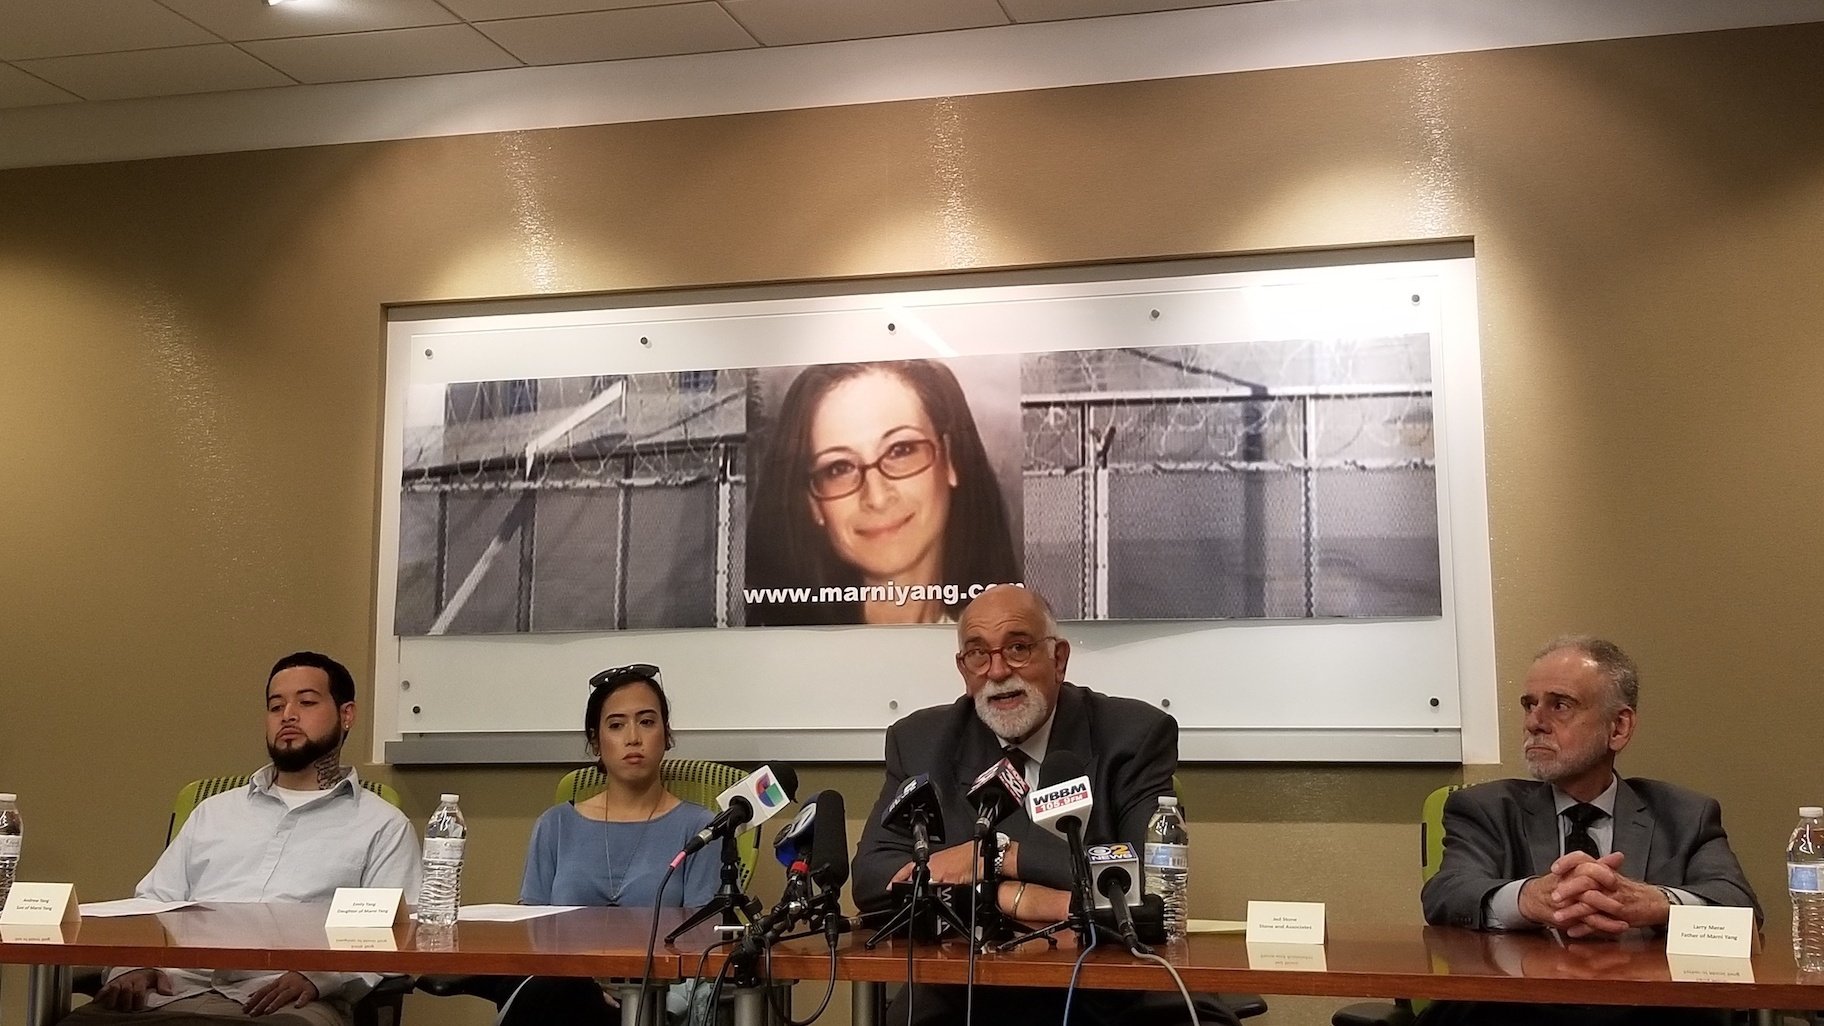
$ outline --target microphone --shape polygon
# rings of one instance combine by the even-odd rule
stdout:
[[[1070,751],[1056,751],[1048,754],[1042,766],[1040,777],[1041,786],[1026,795],[1026,808],[1033,823],[1044,827],[1080,848],[1083,829],[1094,803],[1089,779],[1082,759]]]
[[[849,845],[847,840],[844,801],[841,792],[832,789],[824,791],[816,798],[817,822],[810,841],[808,862],[811,879],[834,897],[846,882],[850,871]]]
[[[1094,804],[1087,768],[1081,757],[1067,750],[1049,752],[1040,771],[1041,786],[1026,796],[1027,812],[1033,822],[1063,837],[1069,848],[1074,883],[1072,905],[1073,920],[1080,916],[1079,932],[1087,931],[1093,900],[1083,838],[1084,829]]]
[[[1086,853],[1096,909],[1109,909],[1122,937],[1132,952],[1138,953],[1150,952],[1140,941],[1131,911],[1141,864],[1131,844],[1124,842],[1089,846]]]
[[[905,780],[882,814],[882,825],[890,829],[908,829],[913,834],[915,857],[921,863],[929,860],[932,843],[943,844],[941,802],[929,774],[920,773]]]
[[[978,816],[974,825],[974,837],[984,840],[996,824],[1014,809],[1021,807],[1029,789],[1023,773],[1007,758],[1003,758],[976,778],[969,788],[968,797]]]
[[[834,949],[845,924],[840,903],[840,892],[849,875],[850,863],[843,795],[834,789],[823,791],[816,802],[819,809],[818,823],[811,840],[809,859],[809,876],[823,889],[817,900],[826,904],[823,913],[823,926],[828,944]]]
[[[808,800],[801,805],[801,810],[791,823],[781,829],[774,843],[775,856],[781,864],[789,870],[808,855],[815,835],[815,822],[818,811],[819,795]]]
[[[680,853],[679,861],[701,849],[714,839],[733,835],[764,822],[795,798],[797,779],[795,771],[788,765],[781,764],[778,768],[762,766],[723,792],[717,799],[722,810],[707,826],[692,837]]]

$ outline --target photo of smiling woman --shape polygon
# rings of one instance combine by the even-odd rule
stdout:
[[[748,423],[767,427],[751,436],[745,587],[747,625],[946,623],[983,586],[1022,581],[1018,507],[1020,454],[1017,355],[938,361],[921,359],[757,370]],[[962,371],[976,397],[974,410],[952,362]],[[769,388],[784,397],[769,404]]]

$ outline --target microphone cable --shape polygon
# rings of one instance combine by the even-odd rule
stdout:
[[[1135,957],[1155,962],[1164,968],[1172,977],[1185,1003],[1191,1026],[1200,1026],[1194,1002],[1189,993],[1187,988],[1177,970],[1164,958],[1156,954],[1149,952],[1144,953],[1134,952]]]
[[[1069,984],[1067,988],[1062,1021],[1062,1026],[1068,1026],[1072,1003],[1077,986],[1080,970],[1085,960],[1097,945],[1098,931],[1092,928],[1089,933],[1089,942],[1080,953],[1074,962]]]
[[[718,948],[729,947],[737,943],[736,937],[714,941],[701,952],[698,964],[691,980],[692,986],[689,1005],[686,1015],[686,1023],[690,1026],[715,1026],[717,1018],[713,995],[709,995],[710,1000],[700,1002],[698,994],[705,988],[705,970],[709,955]],[[698,1013],[700,1008],[706,1009],[700,1023]]]
[[[837,944],[831,942],[828,946],[829,956],[829,975],[825,992],[816,1009],[804,1020],[792,1019],[789,1008],[781,1007],[772,984],[772,946],[766,948],[766,977],[765,992],[769,1006],[779,1021],[787,1026],[810,1026],[825,1012],[832,998],[838,972]]]
[[[977,945],[977,912],[980,901],[977,891],[980,881],[979,875],[984,847],[982,836],[975,837],[973,852],[974,857],[971,866],[969,935],[966,939],[969,946],[966,993],[965,1026],[973,1026],[973,1003],[976,985]]]
[[[674,874],[687,857],[681,852],[670,863],[657,888],[653,902],[647,949],[638,996],[639,1003],[635,1019],[637,1026],[663,1026],[659,1024],[638,1024],[639,1016],[644,1015],[651,986],[658,934],[659,914],[663,903],[665,890]]]

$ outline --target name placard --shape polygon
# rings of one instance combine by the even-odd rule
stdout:
[[[403,921],[402,888],[337,888],[325,924],[326,930],[358,928],[389,928]]]
[[[1748,958],[1752,953],[1755,925],[1753,908],[1744,907],[1676,905],[1671,907],[1667,930],[1667,954],[1741,958]]]
[[[1296,971],[1327,972],[1325,948],[1321,943],[1251,943],[1246,943],[1249,968],[1255,970]]]
[[[1682,982],[1752,983],[1754,979],[1751,960],[1746,958],[1672,954],[1667,955],[1671,979]]]
[[[1320,902],[1251,901],[1248,904],[1246,940],[1249,944],[1323,944],[1325,937],[1325,904]]]
[[[0,913],[0,925],[15,926],[37,926],[54,925],[80,920],[79,903],[72,883],[47,883],[15,882]]]
[[[59,945],[68,943],[74,939],[79,930],[79,923],[72,922],[66,925],[59,924],[24,926],[12,926],[0,925],[0,940],[10,944],[36,944]]]
[[[397,943],[392,927],[326,927],[325,932],[329,948],[337,950],[386,951],[397,951]]]

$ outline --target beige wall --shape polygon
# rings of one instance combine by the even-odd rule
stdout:
[[[28,877],[76,880],[88,896],[123,895],[159,850],[167,797],[182,780],[260,761],[258,686],[275,654],[311,645],[365,666],[371,655],[383,307],[397,303],[858,276],[1472,238],[1478,259],[1505,767],[1516,769],[1514,683],[1538,640],[1573,627],[1616,636],[1646,667],[1641,736],[1624,767],[1716,793],[1779,939],[1788,927],[1777,859],[1795,805],[1824,795],[1816,758],[1819,575],[1820,433],[1812,392],[1823,382],[1824,82],[1815,72],[1824,29],[1803,27],[1544,48],[935,101],[0,173],[0,668],[0,785],[23,794]],[[1205,767],[1184,772],[1198,849],[1193,899],[1201,912],[1232,915],[1248,895],[1322,898],[1337,915],[1417,920],[1414,814],[1423,793],[1458,774],[1441,768]],[[391,772],[416,820],[445,788],[462,791],[477,836],[469,899],[511,899],[529,823],[546,802],[548,769]],[[806,787],[840,786],[859,815],[876,786],[868,766],[807,772]],[[1319,1022],[1329,1002],[1283,1001],[1273,1022]]]

